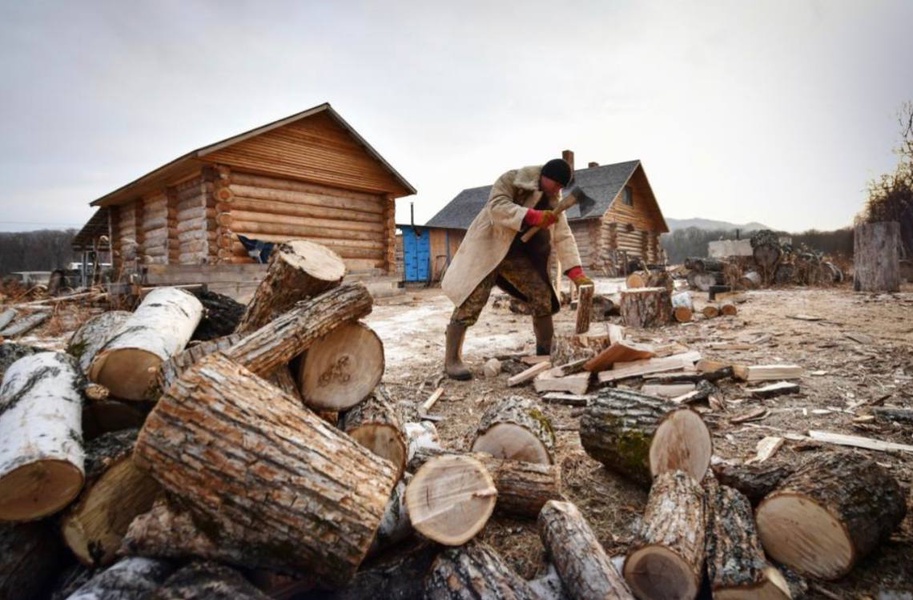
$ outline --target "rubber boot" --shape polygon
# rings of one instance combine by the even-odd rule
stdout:
[[[550,355],[554,333],[553,320],[551,315],[539,317],[533,317],[533,326],[536,339],[536,354],[540,356]]]
[[[448,377],[457,380],[468,380],[472,378],[472,375],[468,368],[462,363],[461,351],[467,327],[460,323],[455,323],[451,322],[448,326],[446,332],[444,370]]]

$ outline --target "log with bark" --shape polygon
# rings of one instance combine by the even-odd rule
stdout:
[[[424,598],[424,582],[432,563],[441,550],[439,545],[423,540],[418,540],[413,543],[397,546],[396,551],[388,551],[366,560],[353,579],[343,587],[337,589],[324,591],[313,595],[313,600],[365,600],[377,598],[403,600]]]
[[[811,458],[760,503],[756,512],[757,525],[765,551],[771,558],[801,573],[828,580],[839,579],[849,572],[855,564],[888,538],[906,515],[905,494],[891,474],[875,462],[860,454],[845,452],[831,452]]]
[[[10,599],[35,600],[46,598],[50,587],[54,582],[51,578],[64,563],[63,545],[54,523],[50,520],[31,523],[8,523],[0,524],[0,598]]]
[[[62,515],[61,528],[64,540],[79,561],[89,567],[106,567],[114,561],[124,535],[133,519],[149,510],[161,488],[149,475],[136,468],[132,459],[133,446],[138,433],[137,428],[101,435],[86,446],[86,483],[78,498]]]
[[[0,343],[0,380],[1,382],[8,368],[21,358],[46,351],[37,347],[10,342]]]
[[[232,334],[236,329],[245,312],[245,306],[228,296],[207,290],[201,290],[194,294],[200,301],[204,308],[203,316],[193,334],[192,339],[202,341],[218,338]]]
[[[739,464],[733,465],[722,463],[712,465],[711,468],[717,480],[723,485],[733,488],[747,497],[753,506],[757,506],[760,501],[778,487],[783,480],[795,471],[795,467],[786,463],[765,462],[757,464]]]
[[[501,556],[486,544],[475,541],[460,547],[447,549],[436,558],[425,581],[424,597],[430,600],[466,600],[486,598],[509,600],[540,600],[538,595],[534,593],[527,582],[514,572]]]
[[[371,328],[360,322],[349,322],[339,326],[311,344],[302,358],[298,375],[298,385],[305,403],[314,409],[342,411],[351,408],[364,400],[381,381],[385,365],[383,343]]]
[[[149,470],[165,489],[182,500],[211,539],[224,547],[233,547],[246,556],[244,566],[284,571],[307,570],[337,585],[349,580],[366,554],[385,509],[397,475],[392,466],[260,378],[218,353],[195,364],[163,394],[140,434],[133,457],[139,467]]]
[[[407,443],[402,411],[390,396],[383,384],[377,386],[367,399],[346,412],[340,428],[352,438],[379,456],[390,461],[393,465],[399,478],[405,469],[407,457]]]
[[[900,262],[899,250],[902,246],[901,241],[901,229],[899,221],[885,222],[861,223],[854,228],[854,278],[853,287],[854,291],[875,292],[897,292],[900,288]]]
[[[707,536],[706,540],[707,572],[714,599],[732,600],[750,597],[772,600],[788,600],[791,596],[788,584],[780,571],[766,560],[758,535],[751,504],[745,496],[732,488],[719,484],[713,476],[707,476],[704,482],[707,517]]]
[[[264,326],[278,316],[288,311],[298,302],[318,295],[340,285],[345,273],[345,264],[340,256],[325,246],[304,240],[292,240],[286,243],[277,244],[272,251],[266,276],[259,285],[236,330],[239,333],[249,333]]]
[[[225,351],[244,338],[239,334],[233,334],[192,344],[180,352],[164,362],[159,369],[156,379],[156,388],[150,392],[150,396],[157,397],[166,389],[188,368],[203,358],[218,351]]]
[[[140,557],[127,557],[97,574],[66,599],[69,600],[137,600],[141,598],[149,598],[161,586],[174,570],[175,566],[166,561]]]
[[[495,458],[483,452],[468,455],[482,463],[490,474],[498,493],[496,507],[499,512],[530,518],[535,518],[547,501],[563,499],[561,488],[561,476],[559,466]],[[461,454],[440,448],[424,447],[417,450],[407,466],[408,470],[415,472],[429,460],[441,456]]]
[[[23,357],[8,368],[0,386],[0,521],[27,521],[41,518],[61,510],[78,495],[84,481],[84,453],[81,436],[82,399],[77,387],[81,377],[75,360],[66,354],[53,352],[42,352]]]
[[[674,286],[672,276],[666,271],[637,271],[628,275],[625,282],[627,289],[633,289],[651,287],[658,287],[665,288],[671,291]]]
[[[629,290],[621,292],[621,303],[620,308],[622,320],[625,326],[644,328],[657,327],[672,323],[672,308],[670,291],[665,288],[641,288],[633,290]]]
[[[513,395],[492,406],[482,416],[471,448],[472,452],[485,452],[495,457],[546,464],[552,464],[555,444],[555,434],[549,418],[535,401]]]
[[[781,248],[778,236],[769,230],[762,230],[752,235],[750,242],[752,249],[754,261],[758,267],[759,274],[764,285],[768,285],[774,280],[775,272],[783,254]]]
[[[113,310],[103,312],[90,318],[73,333],[68,342],[66,352],[76,358],[83,373],[88,373],[92,361],[97,353],[107,342],[110,338],[133,314],[128,311]]]
[[[180,288],[156,288],[149,293],[134,312],[95,354],[88,371],[89,379],[108,388],[113,396],[121,399],[134,401],[154,399],[149,392],[154,389],[158,371],[163,362],[183,350],[202,316],[202,305],[192,294]]]
[[[83,440],[88,442],[106,433],[141,427],[151,407],[147,403],[125,402],[108,399],[92,399],[87,396],[88,401],[84,403],[82,413]]]
[[[263,327],[244,337],[223,353],[238,364],[261,376],[270,374],[279,367],[285,365],[305,351],[318,340],[342,325],[371,313],[373,299],[362,282],[342,285],[300,303]]]
[[[496,502],[497,492],[492,478],[485,466],[477,459],[462,455],[445,455],[433,458],[419,468],[406,488],[406,507],[413,527],[427,538],[447,546],[458,546],[470,540],[484,527],[492,513]]]
[[[703,478],[709,466],[712,453],[711,435],[700,415],[689,408],[676,405],[668,401],[629,390],[606,388],[585,408],[580,421],[579,437],[586,453],[606,467],[644,486],[650,486],[655,476],[666,471],[683,470],[696,479]]]
[[[41,324],[51,316],[51,313],[46,311],[32,313],[26,316],[21,316],[0,331],[0,338],[14,338],[25,334]]]
[[[578,290],[579,295],[577,303],[576,322],[575,333],[580,334],[586,333],[589,329],[592,316],[593,299],[595,286],[591,284],[581,286]]]
[[[622,572],[634,595],[640,598],[671,598],[692,599],[696,597],[701,584],[705,554],[705,529],[704,496],[700,483],[683,471],[669,471],[658,475],[650,491],[638,540],[627,554]]]
[[[217,600],[268,600],[268,596],[261,592],[238,571],[227,566],[208,561],[194,561],[174,572],[149,596],[149,600],[191,600],[196,599]]]
[[[543,508],[538,517],[539,535],[547,552],[571,598],[578,599],[595,598],[625,600],[633,600],[633,596],[624,579],[614,566],[589,524],[574,504],[562,501],[550,501]]]

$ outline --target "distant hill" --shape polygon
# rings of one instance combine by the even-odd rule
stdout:
[[[751,222],[746,224],[735,224],[727,222],[700,218],[680,219],[666,218],[665,220],[671,231],[692,227],[704,230],[733,230],[738,229],[743,232],[770,229],[768,226],[755,222]]]

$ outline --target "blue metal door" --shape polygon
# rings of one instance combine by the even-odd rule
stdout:
[[[403,227],[404,276],[406,282],[426,282],[430,280],[430,238],[429,231],[411,227]]]

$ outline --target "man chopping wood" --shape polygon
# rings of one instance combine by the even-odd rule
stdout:
[[[550,355],[553,336],[552,315],[558,312],[560,305],[557,293],[548,275],[548,259],[554,247],[560,265],[573,265],[564,272],[577,286],[593,283],[583,271],[576,243],[564,213],[555,211],[561,198],[561,190],[572,182],[573,173],[569,164],[561,159],[553,159],[541,166],[530,166],[508,171],[499,177],[492,187],[488,201],[472,222],[442,281],[442,289],[455,305],[446,333],[444,372],[452,379],[467,380],[473,376],[462,361],[461,352],[467,328],[475,324],[489,298],[493,286],[497,285],[510,295],[526,303],[532,315],[537,355]],[[530,228],[537,228],[537,232],[525,242],[522,237]]]

